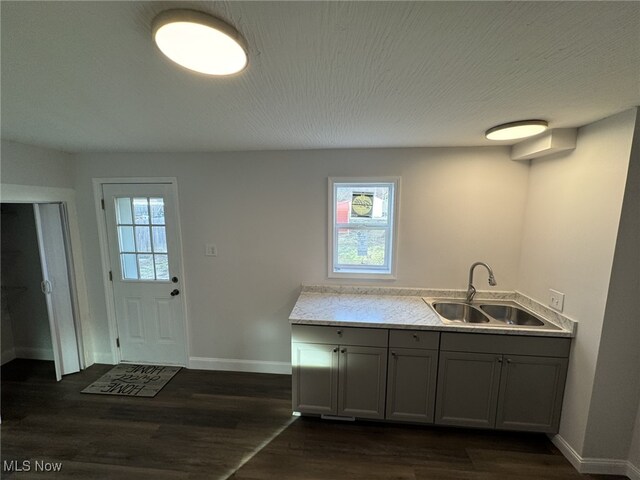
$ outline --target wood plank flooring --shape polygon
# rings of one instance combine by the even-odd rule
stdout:
[[[2,367],[1,438],[1,460],[38,460],[63,462],[59,473],[3,472],[1,478],[20,479],[41,478],[80,479],[138,479],[331,480],[372,480],[383,479],[416,480],[438,479],[503,480],[618,479],[623,477],[579,475],[544,435],[495,432],[362,422],[351,423],[329,422],[311,418],[290,417],[290,376],[187,370],[180,371],[154,399],[80,394],[82,389],[112,367],[98,364],[56,383],[52,362],[16,360]]]

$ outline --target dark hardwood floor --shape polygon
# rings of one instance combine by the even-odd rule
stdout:
[[[311,418],[290,417],[290,376],[187,370],[180,371],[154,399],[80,394],[82,389],[112,367],[98,364],[56,383],[52,362],[16,360],[2,367],[1,438],[1,460],[31,460],[30,472],[2,472],[2,478],[147,479],[176,479],[295,480],[457,479],[489,480],[516,479],[612,479],[621,477],[579,475],[543,434],[524,434],[361,422],[353,423],[329,422]],[[61,472],[54,473],[34,472],[35,460],[62,463]]]

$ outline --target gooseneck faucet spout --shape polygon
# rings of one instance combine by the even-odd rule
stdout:
[[[483,262],[476,262],[471,265],[469,273],[469,280],[467,292],[466,297],[466,302],[471,303],[476,293],[476,289],[473,285],[473,278],[475,266],[476,267],[480,265],[485,267],[488,271],[489,275],[488,282],[491,287],[497,285],[493,272],[490,266]]]

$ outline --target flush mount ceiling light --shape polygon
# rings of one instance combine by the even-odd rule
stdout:
[[[176,63],[190,70],[209,75],[231,75],[244,69],[248,63],[245,41],[234,28],[226,23],[210,15],[192,10],[178,9],[162,12],[154,19],[152,27],[153,39],[163,54]]]
[[[524,138],[536,135],[545,131],[548,127],[548,123],[543,120],[526,120],[507,123],[490,128],[485,133],[486,138],[490,140],[512,140]]]

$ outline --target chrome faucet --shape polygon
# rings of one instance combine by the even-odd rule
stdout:
[[[483,262],[476,262],[471,265],[469,273],[469,280],[468,287],[466,295],[466,302],[471,303],[476,293],[476,289],[473,285],[473,276],[475,267],[482,265],[488,270],[489,274],[488,282],[491,287],[497,285],[493,272],[490,266]]]

